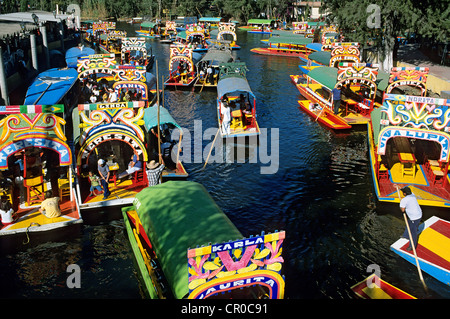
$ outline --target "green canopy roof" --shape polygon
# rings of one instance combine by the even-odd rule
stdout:
[[[248,20],[247,24],[269,24],[273,21],[275,20],[269,19],[251,19],[249,20]]]
[[[319,67],[315,68],[308,72],[307,76],[313,79],[329,89],[333,89],[336,84],[337,80],[337,73],[338,69],[333,67],[323,66],[324,67]]]
[[[145,126],[148,131],[152,128],[157,126],[158,124],[158,106],[153,106],[145,109],[144,114],[144,120]],[[160,117],[159,121],[160,125],[165,124],[172,124],[177,127],[181,129],[181,128],[173,118],[170,114],[167,109],[163,107],[159,107],[160,114],[159,118]]]
[[[317,62],[326,66],[329,66],[330,61],[331,57],[331,52],[329,51],[318,51],[311,53],[308,57],[308,59],[313,61]]]
[[[141,22],[140,27],[149,28],[154,28],[152,27],[156,26],[156,23],[155,22],[151,22],[147,21],[142,23]]]
[[[311,43],[312,43],[313,39],[297,36],[298,37],[290,36],[276,36],[274,37],[270,37],[268,40],[269,43],[274,43],[299,45],[305,45]]]
[[[325,86],[331,90],[336,85],[337,81],[337,73],[338,69],[333,67],[323,66],[312,69],[307,75],[311,78]],[[378,90],[383,91],[385,90],[388,84],[389,76],[386,72],[378,71],[378,75],[376,80],[377,88]]]
[[[225,18],[219,17],[200,17],[199,20],[201,22],[205,21],[206,22],[219,22],[223,20]]]
[[[187,250],[199,246],[225,242],[242,238],[244,237],[217,205],[207,191],[201,184],[190,181],[169,181],[158,185],[146,188],[136,195],[135,204],[141,222],[152,244],[168,283],[175,298],[180,299],[185,297],[188,293],[188,265]]]

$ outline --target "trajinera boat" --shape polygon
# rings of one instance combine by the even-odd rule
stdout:
[[[334,66],[338,62],[338,68],[324,66],[312,68],[304,77],[297,75],[291,75],[291,79],[305,99],[298,101],[300,108],[316,120],[333,129],[348,129],[355,125],[366,125],[370,120],[370,115],[373,110],[381,106],[381,93],[387,86],[387,74],[380,75],[377,64],[359,63],[359,51],[354,43],[336,43],[331,55],[330,64]],[[333,111],[332,91],[335,87],[341,91],[341,96],[337,115]],[[351,62],[339,62],[343,60],[354,60]],[[354,55],[349,53],[354,51]]]
[[[306,58],[310,53],[315,52],[307,47],[307,43],[308,44],[312,43],[312,39],[303,37],[303,36],[293,34],[288,36],[273,36],[263,42],[267,44],[267,47],[258,48],[254,48],[250,50],[251,52],[263,55],[273,55],[287,57],[302,57]]]
[[[127,31],[115,30],[111,30],[107,33],[101,34],[99,37],[99,48],[102,53],[112,53],[116,55],[118,57],[120,57],[121,53],[122,41],[127,35]]]
[[[161,34],[161,27],[162,27],[161,23],[157,22],[156,22],[145,21],[140,24],[140,29],[135,31],[136,34],[142,37],[155,38],[159,38]]]
[[[82,222],[74,189],[75,182],[72,170],[72,152],[65,132],[64,107],[63,103],[54,105],[12,105],[0,107],[0,111],[2,132],[0,139],[0,186],[2,218],[0,227],[0,235],[9,235],[23,232],[46,231],[77,223]],[[42,214],[39,210],[43,201],[51,197],[59,197],[60,215],[55,214],[48,217]]]
[[[425,221],[419,228],[420,233],[418,238],[418,242],[416,250],[417,258],[421,270],[422,270],[443,283],[450,286],[450,222],[434,216]],[[405,238],[401,238],[391,245],[391,250],[412,264],[417,267],[415,256],[412,251],[408,251],[409,240]]]
[[[171,43],[175,40],[177,33],[176,22],[174,21],[166,21],[164,29],[162,33],[161,34],[159,39],[161,43]]]
[[[270,19],[251,19],[247,21],[247,26],[240,27],[240,29],[245,29],[249,33],[270,34],[272,33],[272,28],[275,22],[274,20]]]
[[[121,42],[122,45],[121,50],[121,64],[124,65],[130,64],[135,65],[145,66],[147,73],[152,69],[154,63],[155,57],[152,53],[152,48],[150,44],[145,41],[145,38],[131,37],[123,38]]]
[[[188,87],[192,86],[197,79],[197,74],[195,64],[201,59],[201,54],[193,52],[193,49],[183,45],[172,44],[170,47],[169,74],[168,79],[163,83],[167,87]]]
[[[185,31],[180,32],[176,35],[174,44],[178,46],[188,46],[193,49],[194,52],[206,52],[209,46],[205,39],[207,39],[206,32],[202,25],[196,24],[187,24]]]
[[[284,299],[284,278],[281,273],[284,260],[281,255],[285,232],[283,231],[245,238],[219,207],[201,184],[190,181],[168,181],[168,182],[147,188],[137,194],[132,206],[121,208],[129,239],[145,288],[147,297],[154,299],[215,299],[219,298],[236,299]]]
[[[108,55],[95,55],[79,60],[79,77],[87,86],[93,81],[90,97],[97,91],[105,90],[98,95],[99,100],[94,102],[81,104],[72,112],[73,134],[78,181],[77,190],[80,200],[80,208],[85,209],[103,206],[112,206],[128,204],[132,202],[134,195],[148,185],[144,168],[148,158],[148,153],[146,145],[148,138],[144,123],[144,111],[148,104],[148,88],[156,82],[154,76],[145,71],[145,67],[117,65],[113,54]],[[100,176],[98,169],[100,159],[109,167],[108,188],[103,187],[102,191],[97,192],[90,187],[99,182],[92,175]],[[129,165],[132,160],[138,169],[130,169]],[[80,103],[83,103],[83,94],[80,94]],[[106,91],[110,92],[109,98]]]
[[[383,280],[375,274],[372,274],[364,280],[351,287],[352,291],[359,297],[363,299],[416,299],[416,298],[400,289],[390,284]]]
[[[210,32],[210,39],[205,41],[210,43],[222,45],[229,46],[231,50],[237,50],[241,48],[237,43],[237,35],[235,29],[236,28],[234,23],[226,23],[220,22],[218,28]]]
[[[148,133],[148,142],[147,144],[149,156],[149,161],[154,160],[159,162],[159,153],[161,150],[161,155],[164,162],[165,169],[162,172],[162,180],[186,178],[188,174],[180,160],[181,147],[183,135],[182,136],[183,130],[170,114],[166,108],[156,106],[146,108],[144,112],[144,118],[145,128]],[[158,140],[158,120],[159,122],[159,131],[160,137]]]
[[[450,207],[450,189],[448,173],[449,164],[450,138],[448,133],[450,125],[450,100],[424,96],[426,91],[426,81],[428,68],[414,67],[410,68],[406,67],[402,68],[397,67],[392,69],[388,87],[385,92],[382,106],[371,113],[371,121],[368,125],[369,150],[373,181],[378,200],[386,202],[399,202],[395,184],[401,187],[409,186],[417,198],[420,205]],[[422,92],[417,96],[392,93],[395,89],[405,85],[416,86]]]
[[[260,130],[256,118],[256,98],[250,87],[246,77],[247,68],[245,62],[234,62],[232,63],[225,63],[220,66],[219,81],[217,85],[217,113],[220,135],[225,138],[230,137],[260,135]]]
[[[196,65],[197,73],[198,76],[195,85],[196,87],[207,88],[216,88],[219,80],[220,70],[220,66],[224,63],[229,63],[234,61],[234,57],[233,57],[230,49],[224,46],[212,45],[207,52]]]

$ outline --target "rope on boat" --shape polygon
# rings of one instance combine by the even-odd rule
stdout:
[[[30,227],[35,226],[42,226],[39,223],[33,222],[27,227],[26,232],[27,240],[25,241],[23,241],[23,245],[25,245],[29,243],[30,241],[30,239],[28,233]]]

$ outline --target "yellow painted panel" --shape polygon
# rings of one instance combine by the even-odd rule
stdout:
[[[421,185],[425,186],[428,185],[427,181],[423,173],[422,169],[417,165],[416,169],[415,176],[410,175],[406,175],[402,176],[402,164],[400,163],[395,163],[390,170],[390,174],[392,178],[393,183],[400,184],[412,184]],[[413,193],[417,196],[415,192]]]
[[[423,246],[441,257],[450,262],[450,238],[449,238],[430,228],[426,228],[419,236],[419,244]]]
[[[33,223],[37,223],[40,225],[51,224],[61,222],[63,222],[72,219],[70,218],[65,216],[61,216],[56,218],[48,218],[46,217],[38,211],[34,212],[32,212],[24,216],[21,220],[17,221],[9,227],[8,226],[8,230],[21,229],[23,229],[28,227]]]
[[[385,292],[380,288],[379,287],[371,288],[366,287],[362,289],[364,293],[365,293],[372,299],[392,299],[392,297]]]

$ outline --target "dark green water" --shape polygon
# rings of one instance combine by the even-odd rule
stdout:
[[[202,183],[244,236],[257,235],[264,231],[286,230],[283,255],[286,284],[285,298],[293,299],[355,299],[350,287],[368,276],[367,267],[372,264],[378,264],[383,279],[418,298],[450,298],[450,288],[424,273],[429,292],[424,291],[415,267],[391,251],[389,247],[403,232],[404,224],[397,205],[380,204],[376,201],[369,164],[366,132],[365,127],[345,135],[336,134],[319,125],[298,109],[299,92],[290,81],[289,75],[299,73],[299,59],[262,56],[251,53],[250,49],[259,46],[263,36],[239,31],[237,40],[242,49],[232,53],[248,64],[247,79],[257,99],[257,117],[260,127],[267,129],[269,140],[279,134],[279,143],[271,162],[265,163],[246,155],[245,160],[219,163],[209,162],[204,171],[202,163],[185,163],[190,180]],[[30,243],[23,246],[24,235],[0,242],[0,298],[142,298],[141,291],[133,259],[119,209],[107,211],[94,211],[83,214],[84,224],[52,234],[30,234]],[[202,140],[202,150],[212,141],[217,128],[216,109],[216,92],[204,90],[199,95],[198,91],[165,91],[165,105],[180,125],[191,132],[193,149],[195,133],[214,132]],[[169,46],[150,40],[158,60],[159,77],[167,74]],[[77,263],[81,270],[81,288],[68,289],[66,266]],[[449,220],[448,210],[424,208],[424,220],[434,215]],[[261,169],[271,164],[277,168],[273,174],[261,174]],[[132,37],[134,26],[118,23],[118,29],[126,29]],[[237,150],[230,145],[224,145],[224,155]],[[201,121],[201,130],[194,131],[194,121]],[[266,153],[270,157],[270,147]]]

